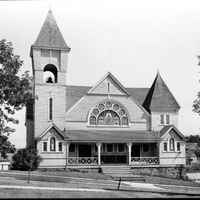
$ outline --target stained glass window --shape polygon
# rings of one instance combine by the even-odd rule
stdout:
[[[122,125],[128,125],[128,118],[126,117],[122,117]]]
[[[174,138],[170,138],[169,142],[170,144],[170,151],[174,151],[174,142],[175,144]]]
[[[54,137],[51,137],[50,140],[50,151],[55,151],[56,149],[55,150],[56,141]]]
[[[98,125],[113,126],[111,125],[119,126],[123,125],[128,126],[128,118],[126,112],[123,107],[116,103],[117,102],[108,101],[104,101],[106,102],[102,102],[97,105],[91,110],[89,120],[89,125]]]
[[[90,125],[96,125],[96,117],[92,116],[90,118]]]

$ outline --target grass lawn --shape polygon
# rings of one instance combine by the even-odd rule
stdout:
[[[27,182],[27,171],[17,171],[12,170],[8,171],[2,171],[5,173],[0,172],[0,185],[14,185],[27,186],[48,187],[57,188],[55,187],[68,188],[78,188],[99,189],[103,189],[107,191],[103,192],[99,192],[67,191],[52,190],[26,189],[10,189],[0,188],[0,199],[3,198],[172,198],[184,198],[188,196],[184,195],[171,195],[158,193],[148,192],[135,191],[129,186],[122,183],[119,191],[117,190],[118,182],[113,181],[112,178],[103,174],[93,173],[67,172],[47,172],[35,171],[31,172],[30,181],[29,185]],[[188,181],[177,180],[157,177],[144,176],[147,183],[173,185],[182,185],[194,187],[195,186],[199,187],[200,184]],[[48,175],[51,177],[42,176],[40,175]]]
[[[80,178],[100,180],[105,180],[110,181],[108,180],[113,180],[111,177],[100,173],[92,173],[72,172],[54,172],[50,171],[42,172],[38,170],[36,171],[31,171],[31,180],[40,181],[59,182],[69,182],[70,178],[71,177]],[[188,181],[173,179],[160,177],[150,176],[143,176],[145,179],[147,184],[148,183],[157,184],[172,185],[185,186],[196,187],[200,187],[200,183],[197,183],[192,181]],[[27,180],[27,176],[28,172],[26,171],[11,170],[7,171],[4,171],[5,174],[0,174],[2,176],[13,176],[17,178],[18,179]],[[46,175],[51,176],[53,177],[48,177],[40,176],[38,175]],[[20,175],[12,175],[11,173],[19,173]],[[25,175],[22,175],[20,174],[24,174]]]

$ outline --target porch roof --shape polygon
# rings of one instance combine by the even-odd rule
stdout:
[[[158,142],[160,139],[160,132],[158,131],[140,131],[112,130],[66,130],[64,133],[68,139],[67,140],[74,142],[120,142],[118,143],[127,142],[132,142],[136,143],[143,142],[149,143],[150,142]]]

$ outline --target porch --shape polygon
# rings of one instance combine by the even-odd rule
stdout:
[[[152,165],[159,165],[158,149],[158,145],[155,143],[146,143],[140,144],[136,143],[132,143],[95,143],[91,144],[75,143],[67,144],[68,151],[66,165],[68,167],[83,166],[92,167],[113,164],[117,165],[122,164],[132,166],[136,166],[145,165],[143,166]]]

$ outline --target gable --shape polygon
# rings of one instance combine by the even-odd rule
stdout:
[[[51,136],[55,136],[57,139],[61,140],[65,139],[65,136],[59,129],[55,124],[51,124],[42,134],[35,138],[37,140],[43,139],[47,139]]]
[[[58,139],[56,140],[63,140],[64,139],[53,126],[41,139],[46,140],[50,137],[53,136],[56,138]]]
[[[128,112],[131,112],[130,117],[130,122],[134,122],[138,121],[143,122],[149,121],[149,117],[150,117],[149,113],[133,98],[116,78],[109,72],[108,74],[107,74],[93,87],[84,95],[83,96],[83,92],[90,88],[88,87],[75,87],[77,94],[77,98],[76,98],[71,94],[75,91],[71,89],[70,99],[66,102],[71,102],[72,107],[67,110],[66,116],[66,120],[69,121],[77,122],[77,121],[81,122],[85,122],[87,121],[89,112],[100,102],[105,101],[115,101],[122,105]],[[77,102],[76,102],[72,100],[77,100]],[[67,90],[67,94],[69,93]]]
[[[89,94],[116,94],[129,95],[129,94],[120,82],[109,72],[93,87],[92,88],[88,93]]]
[[[171,137],[174,137],[176,141],[178,141],[182,139],[174,130],[170,130],[165,136],[165,137],[162,139],[167,140]]]
[[[114,80],[113,79],[112,77],[108,75],[108,76],[103,79],[105,80],[103,80],[97,85],[93,88],[91,90],[89,93],[92,94],[102,94],[119,95],[127,95],[127,94],[123,88]]]
[[[160,131],[160,135],[163,140],[167,140],[171,137],[173,137],[177,140],[183,140],[185,138],[184,135],[182,135],[180,131],[174,126],[172,125],[173,126],[168,126],[162,127],[164,128]]]

